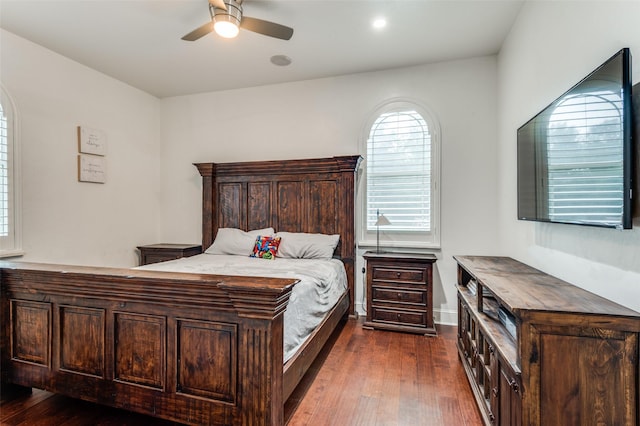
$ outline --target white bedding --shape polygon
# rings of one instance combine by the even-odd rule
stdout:
[[[271,260],[234,255],[217,255],[204,253],[196,256],[142,266],[137,269],[161,271],[201,273],[243,276],[257,276],[287,278],[295,278],[301,280],[293,289],[284,316],[284,363],[293,355],[336,303],[347,288],[347,278],[343,263],[336,259],[286,259],[278,258]]]

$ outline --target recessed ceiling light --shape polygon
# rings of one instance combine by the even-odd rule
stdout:
[[[281,66],[286,66],[290,65],[292,61],[291,58],[285,55],[275,55],[270,58],[270,60],[274,65]]]
[[[381,17],[382,18],[377,18],[373,20],[372,24],[373,28],[377,29],[381,29],[385,27],[386,27],[387,23],[386,19]]]

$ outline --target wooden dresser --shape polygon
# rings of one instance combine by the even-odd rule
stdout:
[[[538,426],[599,425],[617,425],[634,426],[639,424],[640,382],[639,351],[640,313],[629,309],[509,258],[496,257],[455,256],[458,266],[458,351],[485,423],[489,425],[534,425]]]
[[[436,335],[436,330],[433,319],[433,291],[432,270],[436,257],[431,254],[401,253],[382,253],[366,252],[364,256],[366,263],[367,315],[364,327],[369,328],[418,333],[428,335]]]
[[[144,265],[176,259],[184,257],[190,257],[202,253],[202,246],[194,244],[178,244],[163,243],[159,244],[156,244],[140,246],[137,247],[140,252],[140,265]]]

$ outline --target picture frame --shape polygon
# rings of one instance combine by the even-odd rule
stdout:
[[[80,182],[101,183],[106,183],[106,158],[100,156],[92,155],[78,154],[78,179]]]
[[[89,154],[101,156],[105,156],[107,152],[107,137],[105,132],[101,130],[92,128],[85,126],[77,126],[78,140],[78,148],[80,153],[85,154]]]

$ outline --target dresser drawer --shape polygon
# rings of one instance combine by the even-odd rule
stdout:
[[[407,284],[419,284],[426,285],[426,268],[399,268],[378,266],[373,268],[372,275],[374,283],[375,282],[406,283]]]
[[[416,326],[425,326],[426,322],[426,312],[419,312],[395,310],[386,308],[372,307],[372,319],[375,323],[379,321],[398,324]]]
[[[390,303],[423,306],[423,307],[427,305],[427,291],[401,289],[375,286],[372,289],[372,303]]]

